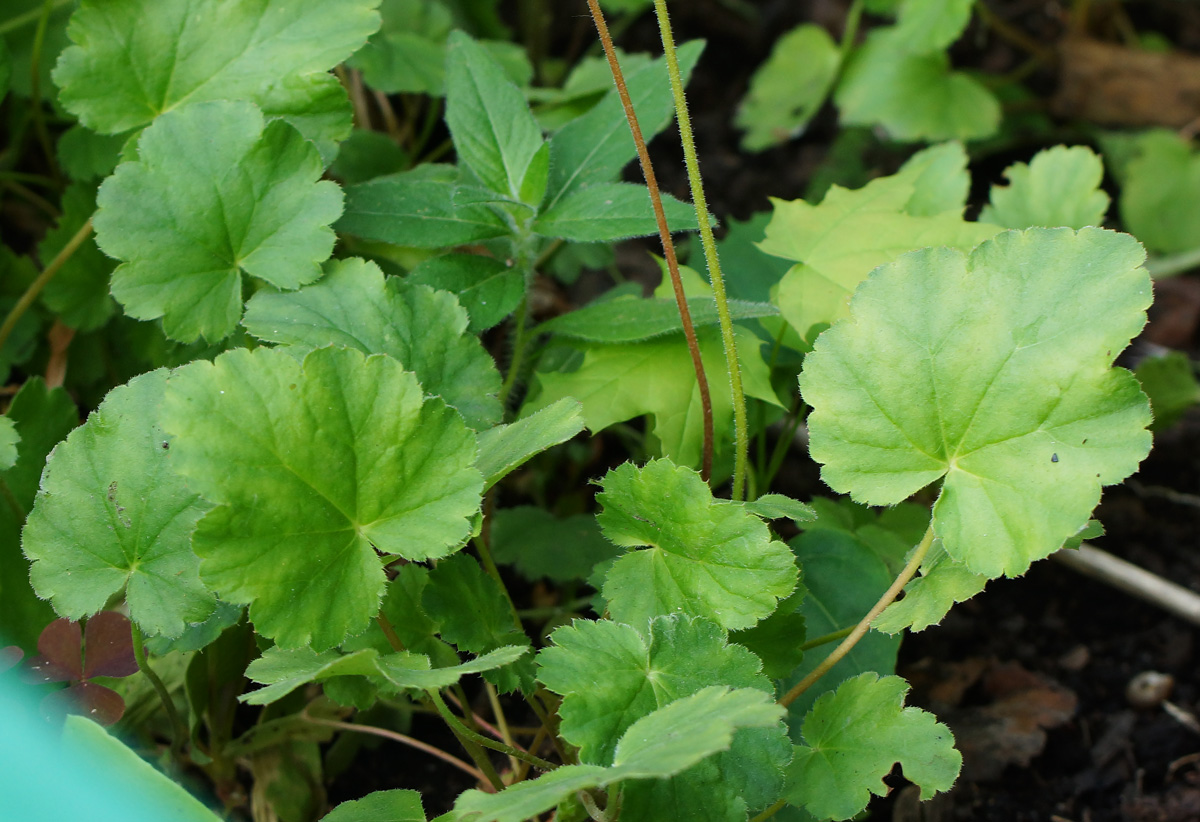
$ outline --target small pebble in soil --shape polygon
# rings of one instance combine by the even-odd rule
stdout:
[[[1170,675],[1154,671],[1145,671],[1136,675],[1129,681],[1125,692],[1126,698],[1130,705],[1139,709],[1151,709],[1160,706],[1170,694],[1175,682],[1174,677]]]

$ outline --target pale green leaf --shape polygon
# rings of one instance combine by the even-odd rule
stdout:
[[[63,105],[87,127],[104,134],[113,134],[144,126],[157,117],[188,103],[235,99],[265,104],[279,86],[325,73],[356,51],[379,26],[378,0],[346,0],[334,4],[320,0],[190,0],[165,3],[154,0],[133,0],[116,4],[102,0],[84,0],[71,19],[68,33],[74,45],[64,51],[53,74]],[[220,124],[220,116],[213,116],[212,125]]]
[[[790,519],[795,522],[805,522],[813,520],[816,514],[811,506],[781,494],[769,493],[761,496],[756,500],[744,502],[742,506],[746,511],[766,520],[781,519]]]
[[[658,230],[648,190],[644,186],[630,183],[606,183],[602,182],[579,187],[539,214],[532,228],[541,235],[581,242],[607,241],[656,234]],[[669,228],[673,233],[698,228],[694,208],[664,193],[663,205]]]
[[[616,180],[623,167],[636,157],[636,150],[624,112],[616,91],[612,90],[586,114],[563,127],[550,140],[550,172],[546,209],[552,209],[563,199],[583,186]],[[649,141],[673,120],[674,106],[665,60],[660,59],[626,75],[627,88],[645,139]],[[679,46],[677,53],[682,81],[686,82],[704,47],[702,41],[692,41]]]
[[[1168,130],[1154,130],[1143,135],[1137,143],[1138,155],[1127,164],[1120,200],[1121,215],[1128,230],[1153,251],[1166,254],[1188,251],[1200,246],[1200,155],[1189,141]]]
[[[760,151],[800,135],[823,104],[836,78],[842,60],[839,48],[824,28],[813,23],[795,27],[776,42],[769,58],[755,71],[746,97],[742,100],[735,119],[736,126],[746,131],[741,144],[748,151]]]
[[[1197,380],[1194,366],[1189,358],[1181,352],[1171,351],[1162,356],[1147,358],[1138,365],[1135,372],[1143,391],[1150,400],[1154,418],[1151,430],[1159,431],[1168,428],[1180,419],[1188,409],[1200,402],[1200,384]]]
[[[525,822],[554,807],[561,801],[579,791],[606,786],[610,780],[620,778],[611,769],[593,765],[565,765],[536,778],[513,785],[498,793],[486,793],[476,790],[468,790],[457,798],[451,818],[457,822]]]
[[[161,116],[139,140],[139,160],[123,163],[100,188],[95,225],[100,248],[123,262],[113,274],[112,292],[130,315],[142,319],[162,318],[166,335],[189,343],[197,337],[216,342],[233,332],[242,314],[243,273],[283,289],[294,289],[321,276],[320,263],[330,255],[335,237],[329,226],[340,214],[342,195],[335,182],[319,181],[323,167],[315,148],[287,123],[275,122],[265,126],[261,113],[248,102],[201,103]]]
[[[479,455],[476,464],[485,477],[485,490],[540,452],[570,439],[583,430],[584,424],[580,403],[570,398],[563,398],[514,423],[497,426],[482,432],[479,436]]]
[[[1079,228],[1102,225],[1109,202],[1109,196],[1100,189],[1104,171],[1100,158],[1086,146],[1058,146],[1038,152],[1028,164],[1015,163],[1003,172],[1011,185],[1005,186],[992,185],[989,204],[982,211],[978,220],[1008,228],[1019,229],[1037,226]]]
[[[6,472],[17,464],[18,456],[18,447],[20,440],[20,435],[12,418],[8,416],[0,416],[0,471]]]
[[[905,162],[895,177],[912,184],[914,191],[903,207],[904,213],[918,217],[930,217],[952,213],[956,216],[962,216],[971,184],[971,176],[967,169],[968,156],[962,143],[955,141],[931,146],[916,153]]]
[[[620,557],[607,574],[603,591],[613,618],[636,626],[657,615],[678,612],[705,616],[727,629],[748,628],[774,611],[777,601],[789,595],[796,585],[797,571],[790,550],[782,543],[773,540],[764,522],[737,506],[716,503],[706,483],[693,470],[659,459],[639,468],[629,462],[609,472],[601,482],[603,491],[596,496],[604,508],[597,518],[605,535],[616,544],[628,548],[645,547]]]
[[[678,306],[674,299],[642,299],[630,297],[599,301],[540,324],[538,331],[590,342],[607,343],[626,343],[637,342],[679,331],[683,328]],[[687,301],[693,326],[698,328],[718,324],[719,318],[715,301],[709,297],[693,297]],[[777,309],[768,303],[755,303],[738,300],[728,300],[730,314],[734,320],[750,319],[778,314]]]
[[[476,254],[445,254],[424,261],[411,270],[406,279],[411,283],[422,284],[455,293],[470,317],[469,330],[473,333],[479,333],[497,325],[518,308],[525,293],[524,277],[520,271],[512,267],[503,260]]]
[[[360,799],[341,802],[322,818],[320,822],[426,822],[420,793],[413,790],[392,789],[372,792]]]
[[[916,633],[941,622],[954,604],[969,599],[982,591],[987,583],[987,577],[972,572],[961,563],[952,560],[936,540],[921,566],[921,575],[905,586],[903,599],[890,605],[872,624],[873,629],[886,633],[895,634],[906,628]]]
[[[115,264],[99,250],[94,237],[88,237],[72,254],[45,287],[41,296],[46,305],[65,324],[79,331],[88,331],[102,326],[114,312],[115,306],[109,294],[109,280]],[[48,231],[38,247],[39,256],[47,264],[63,249],[95,211],[95,190],[89,186],[76,184],[65,190],[62,199],[62,214],[54,228]]]
[[[527,169],[544,142],[539,128],[528,108],[523,94],[505,75],[500,67],[482,47],[463,32],[457,31],[449,35],[446,59],[446,122],[453,138],[458,157],[492,190],[518,198]]]
[[[534,372],[542,390],[521,411],[525,416],[567,396],[581,401],[586,425],[592,432],[648,413],[655,418],[650,432],[660,441],[662,454],[681,464],[699,466],[703,436],[700,397],[692,362],[685,341],[677,335],[632,344],[584,346],[583,363],[573,372]],[[737,326],[735,334],[746,395],[778,406],[758,339],[750,330]],[[733,425],[732,400],[727,379],[710,379],[714,427],[718,446],[731,435]],[[708,375],[725,374],[724,351],[716,328],[697,329],[702,361]]]
[[[985,86],[964,73],[951,71],[947,54],[941,51],[919,54],[908,53],[903,42],[892,30],[879,30],[869,35],[866,42],[850,59],[835,94],[843,125],[881,125],[894,139],[907,141],[922,140],[975,139],[991,136],[999,127],[1001,112],[998,100]]]
[[[944,50],[954,43],[964,31],[970,19],[974,0],[903,0],[898,10],[898,16],[893,36],[897,42],[914,55]]]
[[[927,485],[945,479],[934,512],[934,528],[949,555],[975,573],[991,577],[1024,573],[1032,561],[1049,555],[1086,523],[1104,485],[1118,482],[1134,470],[1150,448],[1149,408],[1131,373],[1110,367],[1114,357],[1143,326],[1152,291],[1141,247],[1129,236],[1088,228],[1011,230],[980,246],[968,257],[953,249],[926,249],[881,268],[857,291],[849,320],[826,332],[806,360],[800,383],[805,400],[816,409],[809,419],[811,450],[828,485],[874,505],[896,504]]]
[[[324,348],[311,352],[301,364],[282,350],[228,351],[212,363],[196,362],[176,372],[169,383],[164,418],[177,468],[204,497],[219,506],[200,522],[192,545],[202,558],[201,577],[227,601],[248,604],[257,630],[283,647],[310,645],[320,652],[365,629],[378,610],[386,579],[378,552],[415,560],[446,556],[463,544],[479,506],[482,477],[474,466],[476,442],[460,416],[438,399],[424,399],[416,378],[388,356],[365,357],[354,349]]]
[[[521,575],[531,581],[544,578],[560,583],[586,579],[598,564],[615,558],[622,551],[604,538],[594,516],[581,514],[560,518],[536,505],[495,510],[490,521],[490,546],[495,562],[514,565]]]
[[[51,601],[59,615],[78,620],[102,610],[110,598],[123,592],[131,617],[146,633],[179,636],[188,624],[204,622],[215,608],[215,599],[198,578],[198,561],[189,544],[196,523],[210,508],[174,469],[176,457],[162,428],[160,408],[169,374],[163,369],[138,377],[111,392],[101,406],[53,452],[43,475],[40,490],[23,535],[23,550],[33,562],[30,578],[38,595]]]
[[[424,248],[450,247],[508,235],[509,229],[502,216],[485,204],[456,202],[455,196],[459,187],[456,173],[447,174],[442,168],[420,166],[412,171],[380,178],[348,188],[345,213],[336,225],[337,231],[405,246]]]
[[[398,653],[382,657],[376,662],[380,672],[393,686],[401,688],[416,688],[424,690],[436,690],[446,688],[458,682],[464,675],[472,673],[484,673],[486,678],[498,669],[511,665],[521,659],[530,648],[526,645],[504,645],[466,662],[445,667],[429,668],[427,658],[418,655]]]
[[[306,683],[317,682],[334,677],[352,675],[378,675],[379,671],[375,663],[379,655],[374,648],[358,650],[345,656],[332,649],[319,653],[305,647],[287,649],[276,646],[269,649],[247,667],[245,674],[249,680],[266,686],[240,696],[239,700],[252,705],[265,705],[279,700]]]
[[[497,396],[502,382],[493,362],[476,337],[467,333],[467,315],[451,294],[395,278],[386,280],[377,264],[356,258],[330,261],[321,280],[294,292],[276,293],[261,291],[249,301],[243,323],[249,332],[260,339],[291,345],[305,351],[332,344],[356,349],[365,354],[387,354],[415,373],[426,395],[438,396],[461,413],[471,428],[483,429],[497,422],[503,413]]]
[[[36,596],[29,582],[29,562],[21,550],[20,534],[28,511],[32,508],[47,457],[51,450],[78,425],[78,414],[70,396],[61,387],[49,391],[40,376],[25,380],[2,419],[14,423],[20,440],[16,444],[16,459],[13,465],[0,471],[0,493],[6,500],[0,507],[0,629],[9,641],[19,644],[27,654],[35,654],[40,631],[56,617],[50,604]]]
[[[899,761],[906,779],[920,787],[922,800],[950,789],[959,773],[963,757],[953,748],[952,734],[933,715],[916,708],[902,706],[909,685],[901,678],[867,673],[842,683],[836,691],[822,696],[805,719],[803,729],[804,744],[798,746],[788,771],[789,783],[788,802],[809,810],[816,818],[848,819],[865,809],[872,794],[883,796],[890,788],[882,781]]]

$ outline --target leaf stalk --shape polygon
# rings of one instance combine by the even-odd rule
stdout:
[[[183,742],[188,736],[188,731],[175,707],[174,702],[166,686],[149,665],[146,656],[142,632],[136,622],[130,621],[132,642],[135,660],[139,669],[151,684],[162,703],[172,728],[172,740],[170,748],[173,762],[180,762]]]
[[[89,218],[24,292],[9,312],[0,328],[0,351],[4,347],[16,324],[41,293],[44,288],[92,233],[92,219]]]

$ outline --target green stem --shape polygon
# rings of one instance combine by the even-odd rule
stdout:
[[[536,275],[534,248],[535,238],[528,228],[519,228],[514,239],[514,268],[522,274],[524,281],[524,296],[517,310],[517,322],[513,336],[513,348],[512,357],[498,398],[508,414],[509,399],[525,365],[525,357],[529,341],[531,302],[530,297]]]
[[[188,736],[187,729],[178,713],[168,690],[162,681],[148,664],[144,647],[144,639],[138,625],[131,621],[131,631],[134,654],[138,667],[147,678],[158,695],[168,716],[172,729],[173,736],[171,746],[172,759],[176,762],[180,761],[183,742]]]
[[[668,70],[692,197],[698,221],[701,239],[717,309],[732,396],[735,434],[734,438],[735,456],[732,499],[741,500],[745,495],[745,485],[749,454],[748,424],[741,370],[736,348],[733,325],[714,237],[709,220],[707,203],[699,168],[696,149],[668,12],[665,0],[655,0],[655,7]]]
[[[701,402],[703,426],[703,443],[701,477],[707,482],[711,475],[714,436],[711,394],[690,312],[683,287],[676,252],[664,211],[661,194],[648,152],[603,13],[597,0],[588,0],[588,5],[631,131],[652,204],[668,270],[697,380]],[[707,211],[701,222],[706,222]]]
[[[857,625],[851,631],[839,646],[780,700],[780,704],[786,708],[843,658],[869,630],[871,624],[886,607],[891,604],[916,573],[933,543],[934,537],[933,525],[931,523],[921,541],[912,553],[905,567],[890,587]]]
[[[431,689],[426,692],[432,701],[438,712],[455,733],[465,737],[477,745],[491,749],[516,759],[527,762],[540,770],[547,772],[556,768],[553,764],[534,755],[510,746],[502,742],[490,739],[472,731],[463,724],[451,711],[437,691]]]
[[[10,32],[37,21],[44,11],[44,7],[33,9],[10,19],[0,24],[0,36],[4,36]],[[76,0],[48,0],[47,4],[52,10],[76,2]]]
[[[48,130],[46,126],[44,112],[42,107],[40,62],[50,15],[55,7],[54,0],[46,0],[43,4],[35,32],[31,54],[31,86],[30,103],[33,126],[53,177],[58,180],[60,174]]]
[[[1161,279],[1188,271],[1200,265],[1200,247],[1171,255],[1152,258],[1146,261],[1145,266],[1153,279]]]
[[[67,261],[92,233],[92,221],[90,217],[39,275],[28,287],[9,312],[0,328],[0,351],[4,347],[16,324],[33,303],[44,288],[53,278]]]
[[[403,642],[398,636],[390,622],[381,610],[376,616],[376,620],[384,635],[393,649],[398,652],[405,652],[406,648]]]
[[[815,638],[804,643],[801,647],[801,651],[807,651],[828,643],[841,639],[847,636],[854,630],[855,626],[846,626],[848,627]]]
[[[762,485],[762,490],[766,491],[781,467],[782,463],[790,449],[795,433],[801,423],[800,408],[801,399],[797,398],[796,407],[794,407],[788,425],[782,430],[767,467]]]
[[[781,799],[751,819],[750,822],[763,822],[773,817],[787,805],[786,799]]]

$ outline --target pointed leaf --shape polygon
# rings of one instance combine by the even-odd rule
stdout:
[[[810,419],[811,451],[828,485],[873,505],[895,504],[932,482],[945,478],[934,512],[934,527],[948,554],[976,573],[991,577],[1024,573],[1032,561],[1049,555],[1086,523],[1103,486],[1127,477],[1149,450],[1149,409],[1131,373],[1110,368],[1113,358],[1143,326],[1151,294],[1142,248],[1129,236],[1088,228],[1011,230],[980,246],[969,258],[951,249],[929,249],[909,255],[879,270],[856,293],[850,319],[823,335],[805,362],[800,391],[815,410]]]
[[[529,646],[505,645],[468,661],[452,666],[429,668],[427,660],[425,665],[415,664],[422,658],[417,655],[394,654],[382,657],[377,662],[378,669],[392,685],[402,688],[417,688],[425,690],[434,690],[446,688],[457,682],[465,675],[473,673],[489,673],[517,662],[529,651]]]
[[[406,278],[407,282],[426,285],[454,293],[470,316],[469,330],[473,333],[480,333],[500,323],[518,307],[524,295],[524,276],[517,270],[509,266],[505,261],[476,254],[446,254],[426,260],[412,269]]]
[[[746,502],[741,505],[746,511],[765,520],[784,519],[790,519],[796,522],[805,522],[815,520],[816,514],[811,506],[780,494],[771,493],[762,495],[756,500]]]
[[[903,599],[890,605],[872,624],[872,629],[885,633],[894,634],[906,628],[918,632],[941,621],[955,603],[964,601],[981,592],[986,585],[987,577],[973,573],[965,565],[950,558],[936,541],[921,567],[921,575],[905,586]]]
[[[1102,226],[1110,197],[1099,188],[1104,174],[1100,158],[1085,146],[1057,146],[1037,153],[1028,164],[1017,163],[1004,170],[1010,186],[992,186],[989,205],[982,210],[979,220],[1008,228],[1021,229],[1035,226],[1081,228],[1088,226]]]
[[[421,795],[417,791],[395,789],[371,792],[361,799],[341,802],[322,818],[321,822],[426,822],[426,818],[422,805]]]
[[[41,488],[23,535],[23,550],[33,562],[30,578],[39,595],[50,600],[58,612],[75,620],[100,611],[111,597],[123,591],[132,618],[146,633],[179,636],[189,623],[203,622],[215,609],[214,597],[198,579],[198,561],[190,547],[190,539],[197,522],[210,507],[174,471],[175,456],[161,427],[160,409],[168,376],[164,369],[133,378],[127,385],[114,389],[89,419],[54,450],[43,475]]]
[[[199,336],[213,342],[231,334],[242,314],[243,273],[281,288],[294,289],[321,276],[320,264],[331,252],[335,236],[328,226],[340,214],[342,194],[334,182],[318,181],[323,167],[315,148],[288,124],[277,122],[265,126],[261,113],[249,102],[200,103],[162,116],[139,139],[139,160],[123,163],[100,188],[95,222],[98,244],[107,254],[124,261],[113,274],[112,291],[130,315],[142,319],[162,318],[166,335],[188,343]]]
[[[596,496],[604,510],[596,516],[607,538],[624,547],[649,546],[620,557],[607,574],[603,591],[614,619],[639,626],[655,615],[678,612],[706,616],[728,629],[748,628],[775,610],[776,602],[791,593],[797,581],[797,571],[790,550],[781,542],[773,541],[764,522],[736,506],[717,504],[705,482],[693,471],[659,459],[639,468],[628,462],[610,472],[601,483],[604,491]]]
[[[608,241],[656,234],[658,230],[648,190],[644,186],[627,183],[595,183],[578,189],[560,199],[556,204],[541,212],[533,223],[533,230],[544,236],[580,242]],[[663,193],[663,206],[671,232],[697,229],[694,207]]]
[[[638,342],[666,334],[683,331],[678,307],[674,299],[641,299],[632,297],[612,299],[597,302],[547,321],[538,326],[538,331],[591,342],[610,343]],[[687,300],[693,324],[696,328],[718,324],[719,319],[714,299],[704,297],[695,297]],[[732,319],[737,320],[776,315],[778,310],[768,303],[755,303],[730,299],[729,306]]]
[[[476,465],[485,476],[485,490],[537,454],[570,439],[583,430],[584,424],[580,403],[570,398],[564,398],[512,424],[497,426],[479,434],[479,455]]]
[[[498,421],[503,413],[496,395],[502,383],[493,361],[476,338],[466,333],[468,318],[452,295],[397,279],[386,280],[377,264],[354,258],[329,262],[322,280],[292,293],[259,292],[249,302],[243,324],[257,338],[309,349],[334,344],[356,349],[366,354],[387,354],[415,373],[427,395],[438,396],[461,413],[470,427],[482,430]]]
[[[475,467],[475,439],[458,414],[436,399],[424,400],[417,379],[388,356],[365,357],[353,349],[322,348],[309,353],[302,365],[282,350],[230,351],[211,363],[195,362],[172,375],[165,405],[165,426],[176,438],[177,468],[203,496],[219,506],[202,520],[192,543],[203,561],[202,576],[226,601],[248,604],[257,629],[283,647],[311,646],[322,651],[363,630],[378,610],[386,578],[377,551],[416,560],[447,555],[461,545],[469,533],[469,518],[478,510],[482,480]]]

